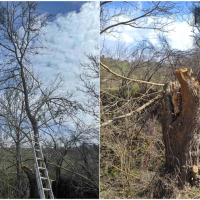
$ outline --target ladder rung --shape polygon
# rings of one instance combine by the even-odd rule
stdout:
[[[51,190],[47,188],[43,188],[45,192],[46,191],[50,191]]]
[[[36,149],[34,150],[40,152],[40,150]]]
[[[47,168],[42,167],[38,167],[40,171],[41,170],[45,170]]]
[[[49,179],[45,177],[41,177],[41,179],[46,180],[47,180]]]
[[[32,142],[39,145],[39,143],[34,141]]]
[[[37,136],[33,135],[31,136],[35,137],[40,138]]]
[[[44,160],[42,158],[36,157],[38,161],[39,160]]]

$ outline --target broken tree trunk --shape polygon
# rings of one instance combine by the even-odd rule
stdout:
[[[180,84],[176,82],[172,83],[173,82],[167,83],[164,87],[165,94],[164,96],[163,121],[162,119],[163,134],[165,146],[166,166],[169,171],[174,171],[178,172],[180,179],[180,184],[183,186],[186,182],[190,182],[196,179],[198,175],[199,163],[199,157],[200,135],[200,89],[199,85],[200,77],[195,80],[188,71],[186,67],[183,69],[176,70],[176,76]]]
[[[40,199],[39,193],[37,185],[36,177],[34,172],[33,169],[30,169],[24,165],[22,165],[21,168],[23,169],[27,176],[29,181],[30,187],[30,197],[28,198],[35,199]]]

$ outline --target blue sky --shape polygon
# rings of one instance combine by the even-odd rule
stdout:
[[[40,10],[40,12],[47,12],[54,15],[58,13],[65,14],[72,11],[79,12],[80,12],[80,7],[81,9],[82,5],[86,3],[86,1],[41,1],[43,2],[38,2]]]
[[[145,38],[148,38],[154,45],[158,44],[157,35],[158,35],[158,31],[151,30],[145,29],[139,29],[133,28],[129,26],[122,26],[118,28],[118,33],[113,34],[113,36],[110,36],[106,41],[107,46],[113,49],[116,45],[118,40],[118,38],[128,46],[133,44],[138,41],[140,41]],[[188,25],[187,21],[181,18],[183,17],[187,18],[189,16],[184,16],[183,11],[180,16],[176,18],[175,22],[167,28],[174,31],[170,31],[169,33],[164,33],[164,34],[168,39],[169,43],[171,44],[173,48],[181,50],[186,50],[192,46],[192,27]],[[139,3],[141,8],[143,8],[147,6],[147,2],[140,1]],[[179,2],[180,6],[184,6],[180,9],[187,9],[185,2]],[[120,21],[126,21],[130,19],[126,17],[120,17]],[[133,11],[133,14],[137,14],[135,15],[138,16],[141,14],[139,12]],[[162,21],[163,20],[167,19],[164,17],[162,17]],[[101,42],[103,38],[102,36],[101,40]]]
[[[42,50],[41,54],[29,57],[32,62],[32,66],[36,74],[40,72],[40,77],[45,86],[49,85],[58,73],[62,75],[66,83],[59,92],[64,93],[67,91],[70,92],[74,90],[76,91],[76,86],[80,86],[79,81],[76,77],[75,73],[79,74],[83,71],[80,67],[80,63],[87,63],[88,60],[85,54],[93,54],[98,55],[100,51],[96,49],[99,47],[99,2],[79,2],[74,1],[70,2],[38,2],[39,6],[39,13],[47,13],[55,15],[47,25],[41,31],[46,35],[41,35],[40,38],[46,48]],[[88,125],[96,125],[91,116],[82,113],[77,116]],[[73,100],[80,102],[88,97],[84,93],[76,92]],[[74,124],[72,122],[67,126],[72,129],[74,128]],[[90,137],[91,141],[96,142],[99,140]],[[95,81],[99,83],[99,79]],[[37,98],[36,94],[35,98]]]
[[[47,41],[46,45],[51,47],[44,52],[43,51],[44,55],[38,55],[35,62],[40,62],[39,70],[42,72],[46,72],[43,77],[49,79],[49,74],[53,72],[51,70],[59,72],[67,73],[66,75],[70,80],[73,79],[72,73],[77,72],[80,70],[78,66],[81,61],[85,62],[87,59],[84,54],[98,53],[95,47],[99,46],[99,15],[97,15],[99,8],[99,2],[41,2],[39,4],[44,12],[51,11],[50,13],[57,13],[60,9],[59,15],[44,28],[43,31],[46,35]],[[53,10],[53,5],[56,7]],[[41,63],[43,67],[41,69]],[[68,7],[66,10],[66,6]],[[70,74],[70,76],[67,75]]]
[[[99,2],[40,2],[39,6],[40,6],[43,12],[56,13],[60,10],[57,16],[55,16],[47,26],[42,30],[45,35],[46,41],[44,40],[44,45],[49,48],[43,50],[40,55],[31,58],[33,65],[35,71],[40,73],[40,75],[46,85],[53,80],[56,74],[60,73],[64,79],[66,83],[66,91],[75,91],[79,81],[76,77],[75,73],[81,73],[80,62],[87,63],[88,60],[85,54],[99,54],[99,50],[95,48],[99,46]],[[82,100],[87,97],[82,93],[76,91],[75,95],[75,99],[78,101]],[[90,121],[92,120],[89,116],[88,118],[84,116],[85,121]]]

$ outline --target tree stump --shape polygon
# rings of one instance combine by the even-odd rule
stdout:
[[[33,169],[30,169],[24,165],[21,166],[21,167],[24,171],[26,174],[29,181],[30,187],[30,197],[28,198],[35,199],[40,199],[39,193],[37,185],[36,177],[34,172]]]
[[[182,186],[187,182],[191,182],[191,180],[194,180],[198,172],[199,164],[199,157],[200,135],[200,89],[199,85],[200,75],[196,80],[192,77],[187,68],[183,68],[175,71],[179,83],[175,82],[174,83],[170,82],[164,86],[164,91],[165,91],[163,108],[162,129],[165,146],[166,167],[170,171],[177,171],[179,174],[180,182]]]

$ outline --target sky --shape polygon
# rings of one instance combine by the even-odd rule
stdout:
[[[118,29],[119,33],[115,34],[115,37],[109,37],[106,42],[108,47],[114,48],[113,47],[115,46],[117,39],[118,38],[126,44],[127,46],[133,44],[137,41],[139,41],[145,38],[148,38],[153,44],[157,44],[158,42],[157,37],[158,31],[143,29],[139,29],[133,28],[129,26],[122,26]],[[174,30],[164,34],[168,37],[168,41],[172,47],[173,48],[181,50],[185,50],[191,47],[192,43],[192,39],[191,34],[192,36],[192,30],[191,26],[188,25],[187,21],[182,20],[182,21],[177,20],[173,25],[169,27],[170,30]],[[125,21],[129,18],[121,17],[120,21]],[[139,2],[141,3],[141,7],[144,6],[145,2]]]
[[[78,13],[80,10],[82,6],[82,5],[86,3],[86,1],[40,1],[42,2],[38,2],[39,6],[40,13],[41,12],[47,12],[51,14],[56,15],[58,13],[65,14],[69,12],[74,11]]]
[[[99,50],[96,49],[99,47],[99,2],[92,2],[84,1],[80,2],[74,1],[66,1],[64,2],[39,2],[39,10],[42,15],[46,13],[54,15],[46,26],[40,31],[45,34],[41,36],[40,41],[42,40],[45,48],[40,53],[35,56],[29,56],[32,62],[32,66],[35,72],[40,74],[40,77],[45,86],[49,85],[55,77],[56,74],[60,73],[66,82],[61,92],[70,91],[76,90],[76,86],[80,87],[79,80],[75,75],[83,72],[79,63],[87,63],[88,60],[85,54],[90,54],[99,55]],[[82,113],[77,116],[89,126],[93,122],[93,118],[90,116]],[[76,91],[75,96],[72,100],[76,100],[80,103],[82,100],[87,98],[86,94]],[[73,123],[68,126],[73,129]],[[95,139],[91,141],[98,142]],[[95,81],[99,83],[99,79]],[[43,40],[45,35],[45,40]]]
[[[99,13],[99,2],[43,2],[39,5],[43,13],[47,12],[52,14],[57,13],[57,14],[42,31],[45,35],[46,41],[44,42],[44,46],[49,47],[41,51],[41,54],[31,58],[35,72],[40,72],[40,77],[44,80],[43,82],[47,85],[54,79],[56,74],[60,73],[64,79],[66,83],[66,91],[70,92],[72,91],[76,91],[76,87],[79,86],[79,81],[75,75],[82,72],[80,65],[80,63],[87,63],[88,60],[85,54],[99,54],[99,50],[95,48],[99,46],[99,15],[96,13]],[[80,101],[86,98],[85,94],[79,92],[75,92],[75,96],[74,100]],[[92,118],[88,116],[86,117],[84,116],[85,121],[91,122]]]
[[[133,29],[132,27],[126,26],[124,26],[118,30],[122,32],[118,34],[117,35],[116,33],[117,37],[111,37],[107,40],[108,46],[112,47],[116,44],[117,38],[120,37],[120,40],[124,42],[128,45],[130,45],[145,38],[148,38],[153,44],[157,44],[158,43],[157,36],[158,32],[154,31],[155,30]],[[167,37],[170,44],[171,44],[173,48],[181,50],[185,50],[191,47],[192,41],[191,34],[192,36],[192,28],[186,23],[188,22],[175,22],[172,28],[174,29],[174,30],[167,34],[165,34]]]
[[[97,15],[99,8],[99,3],[97,2],[56,2],[57,5],[55,11],[59,10],[63,6],[71,6],[70,10],[69,7],[65,13],[59,13],[59,15],[43,29],[47,42],[44,44],[49,47],[49,48],[36,57],[34,61],[35,65],[35,69],[40,71],[43,78],[49,80],[51,76],[55,75],[56,73],[61,72],[68,82],[70,82],[72,88],[76,81],[74,73],[80,72],[80,62],[88,62],[85,54],[96,54],[99,52],[95,49],[99,44],[99,15]],[[46,9],[52,9],[51,7],[55,2],[51,2]],[[76,10],[72,10],[72,9],[76,8]]]

